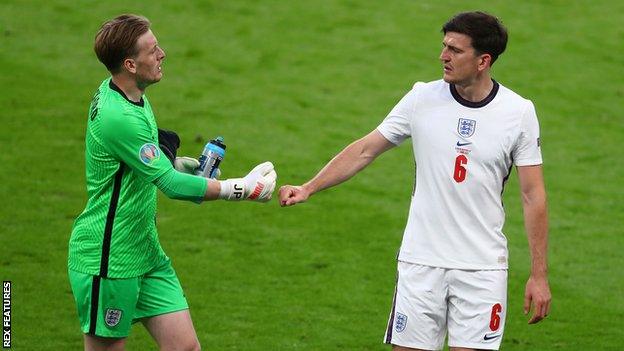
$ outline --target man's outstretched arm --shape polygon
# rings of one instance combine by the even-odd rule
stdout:
[[[313,194],[317,192],[341,183],[349,179],[372,162],[375,158],[395,145],[389,141],[377,130],[373,130],[372,132],[360,139],[354,142],[345,148],[337,155],[311,180],[300,186],[285,185],[280,188],[279,192],[280,202],[281,206],[290,206],[300,202],[304,202]]]
[[[243,178],[232,178],[224,180],[209,179],[177,171],[172,168],[153,182],[168,198],[193,201],[198,203],[204,200],[212,200],[221,199],[233,201],[248,200],[266,202],[270,200],[276,183],[277,175],[271,162],[265,162],[258,165]]]
[[[518,172],[521,190],[525,224],[531,256],[531,273],[526,285],[524,304],[524,311],[527,315],[532,308],[534,313],[529,320],[529,324],[537,323],[547,316],[550,310],[551,298],[547,275],[548,220],[547,219],[546,196],[542,171],[542,166],[522,166],[517,168]]]

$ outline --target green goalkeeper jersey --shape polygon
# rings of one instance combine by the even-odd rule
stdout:
[[[100,86],[94,96],[90,107],[86,133],[86,177],[88,201],[84,210],[75,221],[69,243],[68,267],[75,271],[112,278],[126,278],[139,276],[162,263],[167,258],[159,242],[155,222],[157,202],[157,188],[152,182],[173,167],[159,147],[157,125],[150,105],[145,95],[140,103],[131,102],[109,77]]]

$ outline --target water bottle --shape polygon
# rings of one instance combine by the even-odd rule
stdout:
[[[196,174],[208,178],[216,179],[218,168],[224,157],[225,153],[226,146],[223,142],[223,137],[219,136],[219,137],[209,141],[205,146],[201,155],[199,158],[200,165],[197,169]]]

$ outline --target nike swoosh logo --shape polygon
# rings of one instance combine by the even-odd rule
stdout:
[[[497,338],[501,336],[501,334],[491,335],[486,334],[483,339],[486,340],[491,340]]]
[[[466,146],[467,145],[472,144],[472,142],[469,142],[461,143],[458,141],[456,145],[460,147],[462,146]]]

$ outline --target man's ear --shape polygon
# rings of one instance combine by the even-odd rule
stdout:
[[[484,54],[480,55],[478,66],[479,71],[482,71],[486,69],[491,66],[492,55],[491,57],[491,55],[486,53],[487,54]]]
[[[129,72],[135,74],[136,72],[136,63],[133,59],[127,58],[125,59],[124,60],[122,66]]]

